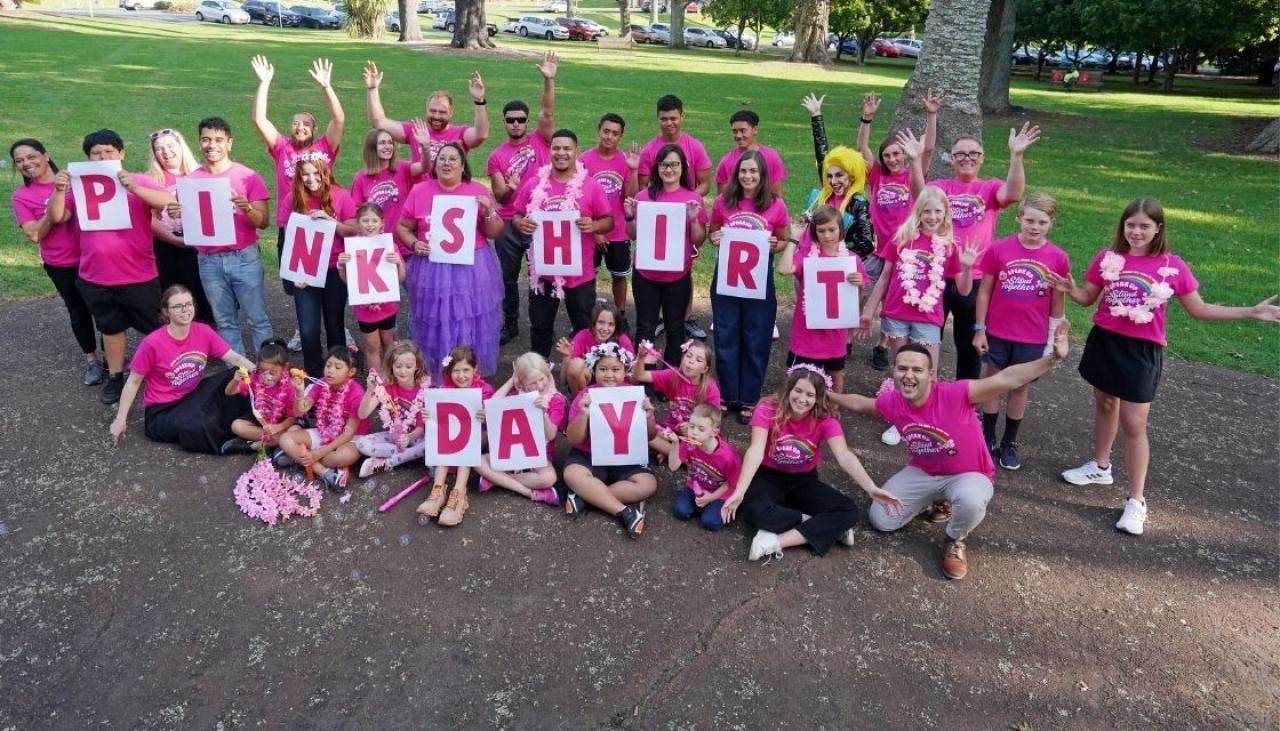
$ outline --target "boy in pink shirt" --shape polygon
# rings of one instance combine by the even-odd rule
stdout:
[[[770,183],[776,195],[782,196],[783,184],[787,176],[786,168],[777,151],[758,142],[759,116],[753,110],[741,109],[730,116],[730,130],[736,146],[723,156],[716,166],[714,176],[717,190],[720,190],[729,183],[736,169],[737,162],[743,153],[749,151],[758,151],[765,160]]]
[[[635,196],[639,190],[637,171],[640,157],[638,145],[633,141],[625,152],[619,148],[625,129],[625,120],[618,114],[610,112],[602,116],[597,127],[597,146],[583,153],[579,160],[604,191],[612,209],[613,227],[609,232],[596,235],[595,264],[598,270],[603,262],[610,275],[614,304],[620,315],[620,330],[630,330],[626,315],[628,284],[627,278],[632,275],[632,247],[625,220],[624,201]]]
[[[674,450],[669,465],[672,472],[678,471],[682,464],[686,466],[687,472],[685,485],[677,494],[672,508],[673,516],[685,522],[700,512],[700,524],[708,530],[716,531],[723,527],[722,506],[737,483],[741,467],[741,458],[737,451],[720,433],[721,409],[710,404],[698,404],[688,420],[688,436],[671,438],[678,439],[678,449]]]

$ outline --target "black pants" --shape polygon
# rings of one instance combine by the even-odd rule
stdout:
[[[147,407],[144,416],[144,428],[147,438],[157,442],[178,444],[184,451],[217,454],[222,444],[233,436],[231,425],[234,420],[250,413],[248,399],[243,396],[226,396],[225,391],[228,382],[234,375],[234,369],[228,369],[206,376],[194,390],[177,402]]]
[[[529,293],[529,313],[531,350],[541,355],[545,358],[549,358],[554,342],[554,326],[560,303],[560,299],[552,295],[552,287],[550,283],[544,283],[542,291]],[[564,302],[574,333],[590,326],[590,316],[595,304],[595,281],[592,280],[571,288],[566,287],[564,291]]]
[[[294,299],[297,316],[305,369],[310,376],[318,378],[323,376],[326,349],[345,345],[345,319],[348,289],[346,284],[340,277],[336,268],[330,268],[327,273],[326,283],[324,287],[309,286],[295,289]],[[321,327],[323,323],[324,345],[321,339]]]
[[[952,315],[953,337],[957,355],[955,380],[980,378],[981,372],[981,357],[972,346],[973,329],[976,319],[976,303],[979,284],[975,282],[968,296],[960,295],[953,279],[947,279],[943,298],[944,327],[947,315]]]
[[[522,265],[525,260],[527,251],[531,244],[531,237],[520,232],[509,221],[505,223],[503,231],[495,241],[495,249],[501,266],[504,292],[503,307],[503,315],[504,323],[517,323],[520,303],[518,284]]]
[[[280,264],[283,260],[283,251],[285,239],[285,228],[278,228],[277,249],[277,259]],[[294,296],[296,289],[292,281],[281,279],[282,288],[285,294],[290,297]]]
[[[680,347],[686,340],[686,335],[684,314],[692,288],[692,277],[690,272],[674,282],[656,282],[648,279],[637,271],[631,279],[636,313],[636,342],[646,340],[653,341],[660,310],[665,328],[665,338],[664,357],[669,364],[678,365],[682,355]]]
[[[60,267],[44,264],[43,267],[66,306],[74,336],[83,353],[92,354],[97,353],[97,342],[95,334],[95,327],[91,312],[76,283],[78,272],[78,266]]]
[[[796,528],[818,555],[824,555],[841,535],[857,524],[859,513],[856,503],[832,487],[820,481],[815,470],[805,473],[784,473],[761,465],[758,469],[748,488],[742,507],[746,522],[753,527],[779,534]],[[809,520],[801,522],[803,514],[811,516]]]
[[[192,292],[196,307],[196,320],[211,326],[215,325],[211,306],[206,296],[199,273],[198,252],[194,249],[183,249],[157,238],[153,238],[153,248],[158,272],[159,284],[162,293],[170,286],[176,284],[184,286]]]

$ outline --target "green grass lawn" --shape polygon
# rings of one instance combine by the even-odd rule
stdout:
[[[383,99],[389,114],[400,119],[422,114],[424,93],[442,87],[465,99],[465,75],[478,67],[487,81],[494,135],[472,161],[478,170],[502,133],[498,107],[516,96],[535,104],[539,86],[534,58],[487,57],[451,52],[425,54],[387,44],[359,43],[333,32],[69,19],[3,18],[0,27],[9,62],[0,67],[0,140],[33,135],[45,141],[59,162],[80,158],[79,141],[85,132],[109,125],[126,137],[130,168],[144,167],[147,132],[171,125],[189,133],[200,116],[226,116],[236,131],[235,157],[271,178],[271,165],[248,119],[255,82],[247,62],[254,53],[267,53],[278,69],[270,115],[280,125],[297,109],[321,110],[319,92],[304,72],[311,59],[324,54],[336,64],[336,85],[348,111],[348,132],[338,174],[346,182],[354,172],[366,116],[359,67],[374,58],[386,72]],[[1118,81],[1104,92],[1064,94],[1019,76],[1012,99],[1043,125],[1043,137],[1027,157],[1029,190],[1046,190],[1060,199],[1059,221],[1051,237],[1070,251],[1077,274],[1111,237],[1120,211],[1132,197],[1153,194],[1166,204],[1172,245],[1194,266],[1207,301],[1249,305],[1280,289],[1279,169],[1275,161],[1209,151],[1196,143],[1229,136],[1237,117],[1276,117],[1280,104],[1246,86],[1195,81],[1185,91],[1165,96]],[[901,63],[841,64],[836,71],[786,66],[774,56],[642,47],[625,54],[599,52],[592,43],[505,43],[505,49],[556,49],[564,59],[559,84],[558,119],[589,141],[600,113],[615,109],[629,119],[629,137],[642,140],[654,135],[653,101],[663,93],[678,93],[687,103],[687,130],[704,140],[715,160],[731,146],[726,117],[743,105],[762,115],[762,140],[781,151],[792,173],[785,197],[799,207],[816,179],[807,119],[798,101],[809,90],[827,94],[828,130],[833,142],[851,142],[856,129],[856,99],[873,89],[887,99],[874,135],[883,134],[911,66]],[[1279,376],[1280,329],[1253,323],[1197,324],[1175,307],[1170,326],[1172,354]],[[0,229],[0,289],[6,298],[52,295],[33,248],[17,233],[7,205]],[[1003,175],[1007,161],[1005,141],[1012,120],[987,121],[988,175]],[[10,162],[0,177],[0,191],[6,199],[19,179]],[[1074,306],[1070,311],[1080,334],[1090,313]],[[710,256],[698,265],[704,291]],[[1001,230],[1011,231],[1014,219],[1006,213]],[[458,118],[469,118],[471,106],[462,104]]]

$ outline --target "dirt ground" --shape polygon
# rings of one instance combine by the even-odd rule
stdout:
[[[1278,594],[1277,383],[1257,376],[1171,360],[1152,415],[1151,516],[1143,538],[1115,532],[1122,487],[1069,487],[1057,475],[1089,455],[1091,405],[1088,388],[1070,366],[1061,367],[1038,383],[1023,434],[1024,470],[1001,474],[987,520],[969,539],[970,574],[963,582],[943,579],[936,564],[942,527],[917,522],[895,535],[875,534],[863,523],[856,545],[819,558],[800,548],[767,566],[745,560],[750,536],[737,525],[716,535],[670,518],[672,476],[663,469],[644,538],[633,543],[599,513],[572,524],[559,511],[506,494],[480,494],[460,528],[419,526],[411,499],[383,516],[375,506],[422,472],[413,467],[356,484],[349,504],[327,497],[321,515],[269,529],[238,512],[230,490],[249,459],[194,456],[144,440],[137,408],[125,446],[113,450],[106,432],[112,413],[78,382],[79,366],[61,303],[50,299],[5,305],[0,461],[0,729],[170,728],[471,729],[1133,729],[1280,728],[1280,598]],[[903,464],[903,451],[879,444],[880,423],[847,416],[845,430],[873,477],[882,482]],[[860,345],[849,372],[850,388],[871,393],[879,381]],[[278,295],[272,319],[286,335],[295,319]],[[848,479],[835,480],[865,507],[867,501]],[[743,445],[746,432],[734,422],[730,436]]]

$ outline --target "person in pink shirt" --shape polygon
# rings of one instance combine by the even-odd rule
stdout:
[[[421,352],[411,340],[396,341],[386,350],[384,361],[369,369],[364,396],[358,414],[367,420],[378,410],[382,430],[357,437],[352,442],[364,457],[358,475],[363,478],[406,464],[420,464],[425,454],[425,424],[423,390],[430,387],[430,378]]]
[[[272,457],[277,467],[300,465],[315,473],[327,488],[336,492],[345,490],[350,476],[350,468],[361,456],[352,440],[369,432],[369,420],[361,417],[359,411],[365,392],[355,379],[357,369],[353,354],[344,346],[335,346],[327,352],[323,372],[323,380],[295,375],[291,378],[295,389],[295,415],[299,417],[310,415],[310,428],[294,425],[279,438],[280,447]]]
[[[77,286],[89,308],[102,338],[108,379],[99,397],[102,404],[113,405],[118,402],[125,384],[124,368],[127,330],[131,327],[144,335],[157,328],[160,293],[150,225],[153,213],[174,202],[174,197],[145,175],[133,175],[122,168],[116,176],[126,192],[129,221],[127,228],[116,230],[78,231],[79,260]],[[86,135],[81,148],[90,161],[124,161],[125,153],[123,139],[112,130],[104,129]],[[55,224],[69,222],[76,214],[76,197],[69,193],[72,177],[65,171],[56,174],[46,216]]]
[[[715,367],[714,351],[705,342],[689,339],[682,347],[683,353],[677,364],[660,363],[656,351],[649,342],[642,343],[640,367],[633,372],[634,383],[651,385],[654,393],[662,395],[668,403],[667,412],[660,427],[660,433],[649,443],[659,461],[669,459],[675,452],[676,443],[674,437],[685,437],[688,432],[688,421],[695,407],[705,403],[720,411],[724,408],[718,384],[712,374]]]
[[[567,417],[568,401],[556,388],[550,365],[540,354],[528,352],[513,360],[511,378],[494,392],[493,399],[520,394],[536,394],[534,404],[542,413],[542,425],[546,440],[547,463],[543,466],[514,472],[501,472],[493,469],[488,454],[482,455],[477,471],[481,478],[479,486],[482,493],[497,485],[536,502],[560,507],[560,499],[555,487],[558,475],[550,460],[554,457],[556,436],[563,427]]]
[[[390,349],[395,342],[397,317],[401,302],[395,301],[353,305],[352,311],[364,341],[364,354],[368,370],[375,371],[383,366],[383,352]],[[376,203],[364,203],[357,208],[356,216],[360,237],[374,237],[383,234],[386,228],[385,218],[382,210]],[[386,260],[395,266],[397,280],[402,284],[407,278],[407,269],[400,251],[404,247],[402,242],[387,253]],[[345,251],[338,257],[338,272],[344,282],[348,281],[347,268],[351,260],[350,254]]]
[[[874,483],[854,453],[849,449],[830,392],[830,380],[822,370],[809,364],[799,364],[788,369],[787,376],[777,393],[761,401],[751,420],[751,442],[743,457],[740,474],[732,493],[721,510],[724,523],[732,522],[740,505],[748,525],[757,529],[748,554],[751,561],[767,556],[781,558],[783,549],[808,544],[818,556],[825,555],[837,541],[852,547],[859,510],[854,501],[819,478],[822,445],[827,445],[840,468],[874,501],[872,505],[894,513],[902,507],[898,499]]]
[[[979,289],[973,345],[985,360],[984,377],[990,376],[1009,366],[1032,361],[1041,357],[1064,315],[1066,295],[1054,290],[1048,279],[1049,272],[1064,277],[1070,275],[1070,262],[1066,253],[1046,238],[1056,216],[1056,201],[1048,194],[1036,192],[1027,196],[1018,209],[1019,233],[994,242],[983,256],[980,266],[985,273]],[[1016,437],[1026,413],[1029,384],[1008,393],[1004,433],[996,442],[996,429],[1000,413],[1000,399],[994,399],[983,404],[983,434],[989,449],[1001,468],[1015,471],[1022,465]]]
[[[601,299],[596,302],[591,315],[591,326],[575,333],[571,339],[562,337],[557,341],[556,350],[562,357],[561,370],[564,375],[563,379],[571,397],[587,386],[591,376],[586,367],[586,356],[593,347],[608,342],[616,342],[635,357],[636,349],[632,340],[622,327],[620,314],[613,304]]]
[[[714,172],[714,181],[718,191],[723,189],[731,179],[738,160],[745,151],[758,151],[765,160],[771,184],[775,195],[781,196],[787,175],[787,170],[777,151],[758,142],[759,115],[750,109],[741,109],[730,117],[730,130],[735,146],[719,160]]]
[[[722,413],[718,407],[705,403],[695,406],[688,420],[687,436],[677,436],[673,433],[668,436],[678,446],[673,450],[669,465],[672,472],[677,472],[683,465],[686,469],[686,480],[673,501],[672,514],[678,520],[687,521],[698,515],[702,527],[711,531],[719,531],[724,525],[722,510],[725,501],[731,494],[738,481],[741,469],[741,457],[731,443],[720,432]]]
[[[109,430],[114,444],[119,445],[125,436],[129,412],[139,392],[143,391],[145,436],[152,441],[177,444],[185,451],[219,455],[221,445],[234,436],[231,424],[249,411],[249,403],[245,397],[226,394],[227,385],[237,372],[230,368],[204,378],[209,359],[220,359],[232,367],[254,371],[254,363],[232,349],[209,326],[194,321],[195,303],[191,292],[181,285],[173,285],[164,292],[161,301],[165,325],[149,333],[139,344],[130,363],[130,371]]]
[[[53,194],[58,169],[39,140],[25,138],[13,142],[9,149],[14,166],[22,176],[23,185],[15,190],[12,196],[12,205],[15,219],[26,238],[38,247],[42,265],[67,309],[73,334],[87,361],[81,380],[87,386],[101,385],[106,379],[106,369],[99,355],[92,313],[76,285],[79,266],[78,232],[73,221],[54,222],[48,215],[48,202]]]
[[[215,327],[215,319],[200,278],[197,252],[184,243],[180,212],[175,207],[158,210],[152,220],[153,246],[159,278],[159,286],[163,290],[174,284],[181,284],[191,290],[196,298],[198,321]],[[170,127],[151,132],[149,139],[151,154],[147,174],[176,198],[178,180],[187,176],[200,166],[181,132]]]
[[[518,336],[519,294],[518,283],[521,268],[532,238],[518,231],[511,222],[515,212],[512,205],[522,182],[530,178],[534,172],[550,162],[550,141],[555,128],[555,80],[559,61],[553,52],[546,52],[537,68],[544,79],[536,128],[530,133],[530,107],[522,100],[511,100],[502,109],[507,138],[489,154],[487,170],[494,199],[499,203],[498,214],[504,223],[503,232],[495,239],[494,246],[502,267],[503,293],[503,326],[500,341],[503,345]]]
[[[515,228],[524,234],[532,236],[538,226],[531,216],[540,211],[577,210],[576,228],[582,233],[581,274],[576,276],[541,276],[535,264],[530,266],[530,282],[529,309],[531,350],[548,358],[554,342],[554,322],[562,299],[574,332],[588,327],[595,296],[594,235],[610,231],[613,226],[612,210],[602,188],[578,161],[578,138],[572,130],[562,129],[554,132],[551,144],[551,163],[538,169],[535,177],[522,185],[513,203]]]
[[[429,142],[424,146],[411,146],[413,162],[426,161],[425,169],[429,170],[437,153],[444,144],[457,143],[465,153],[477,149],[484,143],[490,133],[484,83],[478,71],[469,76],[468,92],[475,108],[473,126],[453,125],[454,105],[452,96],[446,91],[434,91],[426,98],[425,111],[426,121],[429,128]],[[394,120],[387,117],[380,98],[380,87],[384,77],[375,64],[371,61],[366,63],[363,75],[367,93],[369,127],[388,131],[397,142],[408,143],[414,139],[414,122]]]
[[[397,158],[397,144],[392,135],[384,130],[374,129],[367,134],[362,152],[363,167],[353,177],[350,188],[350,193],[356,205],[375,204],[382,213],[384,228],[383,233],[395,234],[400,218],[400,211],[414,184],[424,170],[423,163],[413,163]],[[412,252],[402,247],[396,238],[401,256],[407,256]],[[415,127],[415,135],[426,134],[425,125]]]
[[[832,401],[858,414],[876,415],[895,426],[902,435],[909,455],[908,465],[885,482],[883,487],[900,509],[888,509],[890,503],[877,501],[868,512],[873,528],[890,533],[906,525],[917,515],[927,512],[931,522],[947,522],[940,570],[948,579],[962,579],[968,573],[965,539],[982,521],[993,492],[995,470],[973,407],[1021,387],[1044,374],[1066,357],[1069,347],[1069,323],[1063,322],[1055,333],[1052,351],[1033,362],[1011,366],[988,378],[950,382],[937,380],[935,363],[928,349],[916,342],[904,346],[894,355],[892,388],[883,388],[875,398],[852,394],[832,395]]]
[[[610,204],[613,216],[613,227],[609,232],[596,235],[595,265],[598,270],[603,263],[610,276],[614,304],[620,315],[620,330],[630,331],[627,313],[628,278],[632,273],[632,248],[626,225],[623,204],[626,198],[635,196],[639,189],[637,169],[640,157],[638,144],[632,141],[624,152],[620,147],[626,124],[624,118],[610,111],[602,116],[597,127],[597,145],[580,156],[580,161],[604,191]]]
[[[1280,322],[1280,312],[1275,295],[1251,307],[1231,307],[1204,302],[1198,290],[1198,282],[1187,263],[1169,250],[1163,206],[1153,198],[1138,198],[1123,210],[1111,247],[1098,252],[1086,272],[1084,287],[1077,287],[1071,277],[1050,276],[1051,284],[1085,307],[1098,304],[1079,367],[1080,375],[1093,387],[1094,403],[1093,458],[1076,468],[1063,471],[1062,478],[1073,485],[1113,484],[1111,452],[1117,433],[1124,430],[1129,493],[1116,529],[1141,536],[1147,515],[1145,484],[1151,456],[1147,432],[1148,415],[1162,372],[1169,300],[1176,297],[1188,314],[1199,320],[1214,321],[1251,319],[1266,322]]]
[[[250,348],[255,351],[274,336],[267,308],[265,279],[258,242],[260,231],[271,224],[268,202],[271,194],[262,178],[250,168],[232,160],[230,155],[234,141],[229,123],[219,117],[208,117],[198,123],[199,146],[204,160],[202,166],[189,175],[194,179],[224,178],[229,182],[234,213],[235,239],[226,246],[196,246],[201,280],[215,319],[219,335],[238,352],[245,352],[239,322],[242,314],[250,333]]]
[[[950,155],[953,177],[934,179],[931,183],[947,193],[956,240],[962,243],[976,242],[980,256],[993,241],[1000,211],[1020,199],[1025,189],[1024,156],[1027,149],[1039,139],[1039,127],[1026,123],[1019,129],[1010,129],[1008,147],[1011,161],[1005,180],[980,178],[984,152],[981,141],[971,136],[959,136],[952,144]],[[943,300],[944,316],[953,316],[953,338],[957,352],[957,379],[970,379],[979,377],[982,362],[972,344],[976,307],[976,289],[966,295],[959,292],[955,281],[948,281]],[[911,160],[911,185],[913,194],[918,195],[925,185],[924,143],[908,129],[899,133],[897,140]],[[973,277],[978,278],[983,272],[975,267]]]
[[[291,211],[288,204],[288,192],[292,186],[298,164],[305,160],[317,160],[324,163],[329,170],[333,170],[340,150],[342,134],[345,126],[345,114],[340,101],[332,86],[332,63],[326,59],[317,59],[311,66],[310,75],[322,90],[330,116],[330,120],[322,136],[318,134],[318,119],[310,112],[298,112],[291,117],[288,136],[281,134],[268,118],[268,100],[274,69],[265,56],[257,55],[250,61],[258,81],[252,108],[252,122],[265,143],[269,155],[275,161],[277,206],[276,224],[278,228],[277,253],[283,252],[285,226]],[[282,280],[285,293],[292,296],[294,292],[293,282]]]

